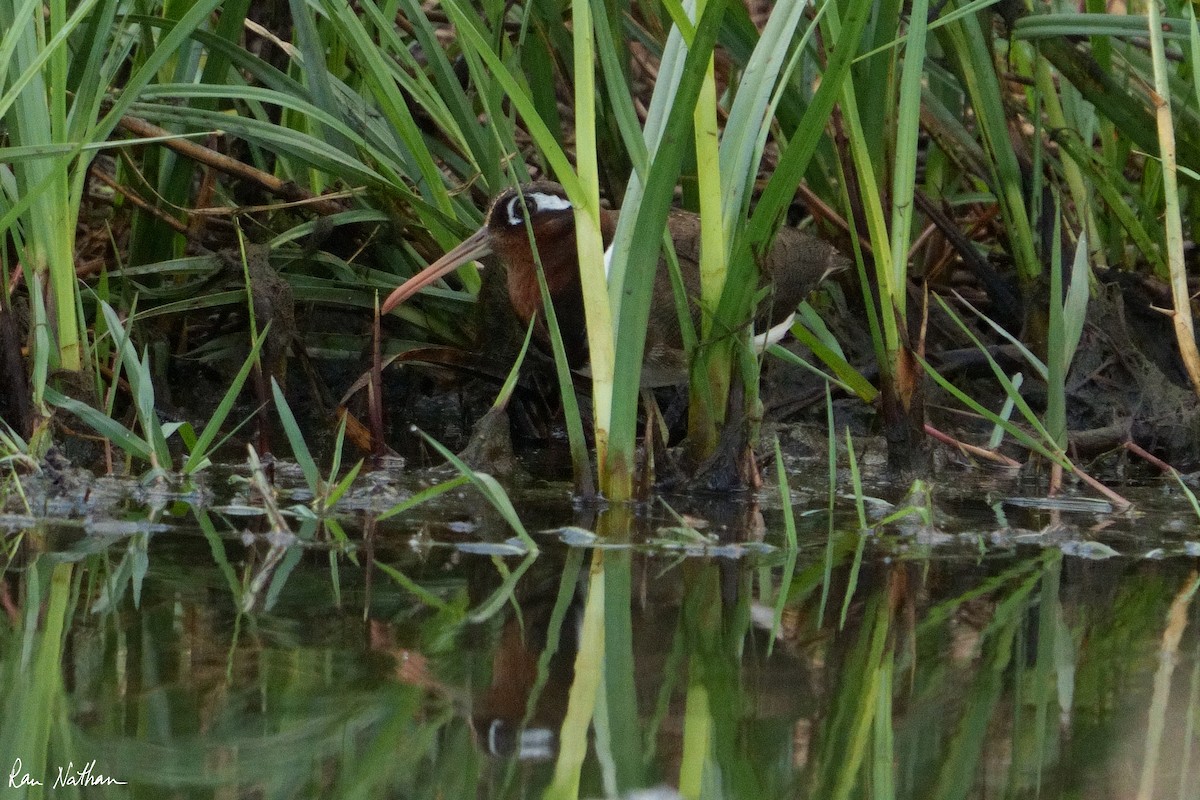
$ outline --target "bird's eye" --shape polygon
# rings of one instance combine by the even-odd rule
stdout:
[[[529,192],[523,195],[524,203],[521,195],[515,195],[508,200],[504,208],[509,225],[515,227],[524,225],[526,208],[531,217],[542,212],[555,211],[566,211],[571,209],[571,204],[566,198],[541,192]]]
[[[524,217],[524,207],[521,195],[514,195],[508,202],[506,206],[506,211],[508,223],[512,226],[519,226],[523,225]],[[536,207],[531,198],[526,198],[526,204],[528,204],[531,213],[536,211]]]

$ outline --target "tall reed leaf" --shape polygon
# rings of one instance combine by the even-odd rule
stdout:
[[[596,44],[593,36],[590,0],[577,0],[573,5],[576,157],[580,187],[580,202],[572,202],[576,236],[576,242],[588,337],[589,355],[592,377],[597,456],[600,465],[605,463],[611,408],[614,360],[611,311],[599,218],[599,169],[596,145],[596,104],[594,70]]]
[[[1162,186],[1165,208],[1164,220],[1168,266],[1173,304],[1172,321],[1174,325],[1180,355],[1194,391],[1200,396],[1200,350],[1196,345],[1191,304],[1191,296],[1184,259],[1180,194],[1178,185],[1175,123],[1172,111],[1172,100],[1158,4],[1156,0],[1148,4],[1148,22],[1153,66],[1154,86],[1158,98],[1155,107],[1162,172]],[[1200,37],[1192,36],[1194,42]]]
[[[892,167],[892,190],[891,245],[890,264],[892,271],[888,285],[893,289],[890,300],[902,322],[906,320],[907,276],[907,265],[913,220],[915,183],[918,172],[918,149],[919,123],[929,9],[927,0],[914,0],[910,9],[897,109],[899,117],[896,124],[897,139]]]
[[[608,459],[601,472],[601,487],[611,499],[624,501],[632,494],[632,467],[638,405],[638,383],[635,377],[640,374],[651,301],[651,290],[660,254],[657,247],[633,247],[633,242],[657,242],[662,234],[682,161],[687,138],[674,134],[690,121],[705,74],[703,66],[713,51],[726,0],[712,0],[706,6],[674,87],[665,85],[661,73],[651,108],[666,102],[659,99],[670,95],[672,100],[665,117],[664,136],[652,153],[647,180],[639,192],[636,180],[631,183],[614,238],[610,263],[609,290],[616,322],[615,374],[631,377],[614,387]]]

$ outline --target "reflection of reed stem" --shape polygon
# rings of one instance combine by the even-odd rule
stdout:
[[[1154,794],[1155,775],[1166,721],[1166,711],[1170,693],[1170,687],[1180,642],[1187,623],[1188,609],[1200,583],[1200,575],[1193,571],[1186,587],[1174,598],[1168,611],[1160,650],[1159,667],[1155,675],[1154,686],[1148,721],[1142,770],[1137,798],[1141,800],[1149,800]],[[1184,739],[1185,747],[1190,746],[1189,741]]]
[[[580,773],[587,751],[588,731],[593,719],[602,679],[605,648],[604,608],[605,604],[604,550],[596,550],[593,555],[579,637],[579,646],[574,665],[574,678],[569,695],[567,709],[560,733],[560,747],[552,782],[544,796],[547,800],[578,797]]]

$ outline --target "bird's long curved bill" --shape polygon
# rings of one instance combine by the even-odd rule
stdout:
[[[409,279],[393,291],[386,299],[380,309],[380,314],[386,314],[415,294],[444,275],[464,264],[491,254],[492,250],[488,228],[484,226],[439,259]]]

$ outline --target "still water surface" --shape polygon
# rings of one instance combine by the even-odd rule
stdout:
[[[832,523],[821,483],[791,482],[797,545],[787,545],[785,513],[772,489],[761,505],[677,499],[636,511],[573,509],[562,486],[535,486],[513,500],[539,551],[527,552],[498,514],[466,487],[376,525],[379,478],[330,526],[285,513],[289,534],[244,504],[125,497],[98,515],[77,507],[75,521],[3,517],[9,561],[4,583],[0,797],[372,798],[615,797],[797,798],[1200,798],[1200,642],[1195,597],[1200,526],[1169,486],[1142,489],[1134,515],[1037,507],[998,490],[935,488],[923,509],[880,524],[897,506],[864,506],[874,526],[861,532],[853,499],[838,496]]]

